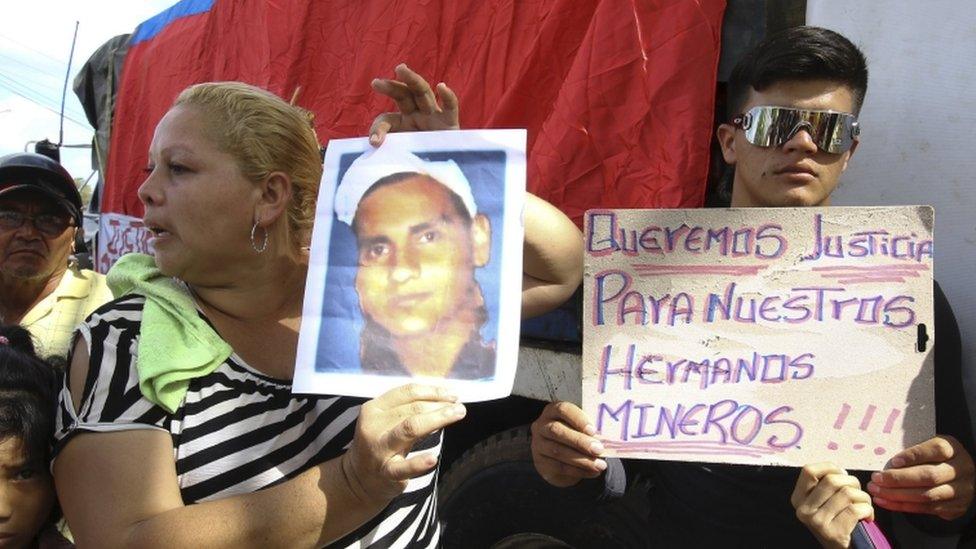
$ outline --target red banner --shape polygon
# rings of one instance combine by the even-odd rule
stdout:
[[[180,90],[193,83],[217,80],[239,80],[262,86],[287,99],[300,87],[297,104],[314,112],[319,140],[364,135],[375,114],[392,109],[392,102],[370,91],[370,81],[376,76],[391,76],[394,65],[403,61],[430,80],[447,82],[460,96],[462,128],[528,128],[529,190],[559,206],[579,223],[588,208],[696,207],[704,201],[724,0],[432,0],[424,2],[321,0],[280,0],[272,2],[185,0],[138,29],[124,65],[112,135],[103,211],[139,216],[144,212],[135,192],[142,180],[153,129]]]

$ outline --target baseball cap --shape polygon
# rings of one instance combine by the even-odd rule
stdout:
[[[399,173],[416,173],[429,176],[457,195],[461,200],[472,219],[476,216],[477,210],[470,184],[460,167],[453,160],[439,161],[425,160],[410,152],[397,148],[387,143],[377,148],[368,150],[351,163],[338,186],[334,201],[334,210],[339,221],[352,226],[360,200],[375,183],[384,177]]]
[[[32,153],[15,153],[0,157],[0,196],[19,191],[33,191],[38,192],[52,199],[73,217],[77,226],[82,224],[82,203],[80,194],[70,174],[57,162],[43,155]]]

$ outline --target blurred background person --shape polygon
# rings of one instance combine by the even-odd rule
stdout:
[[[82,202],[74,181],[61,165],[46,156],[32,153],[16,153],[0,158],[0,321],[7,324],[19,324],[28,329],[35,339],[39,356],[54,357],[62,362],[66,359],[73,330],[91,311],[113,298],[103,276],[90,270],[79,269],[71,260],[78,232],[82,225]]]

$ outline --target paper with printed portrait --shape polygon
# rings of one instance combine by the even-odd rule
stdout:
[[[802,466],[809,463],[832,462],[846,468],[879,470],[896,452],[934,436],[933,211],[929,206],[874,208],[775,208],[589,211],[586,215],[584,301],[583,406],[610,455],[651,459]]]
[[[525,130],[459,130],[390,134],[379,148],[371,146],[366,138],[331,140],[326,151],[313,231],[293,392],[372,397],[404,384],[415,382],[447,387],[464,402],[488,400],[510,395],[517,363],[521,297],[523,228],[521,219],[526,189]]]

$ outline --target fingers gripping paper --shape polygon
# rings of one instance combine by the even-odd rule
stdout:
[[[828,460],[850,468],[878,469],[897,451],[934,435],[934,340],[932,304],[933,214],[931,207],[835,208],[696,210],[612,210],[587,212],[584,293],[583,404],[611,455],[656,459],[792,465]]]

